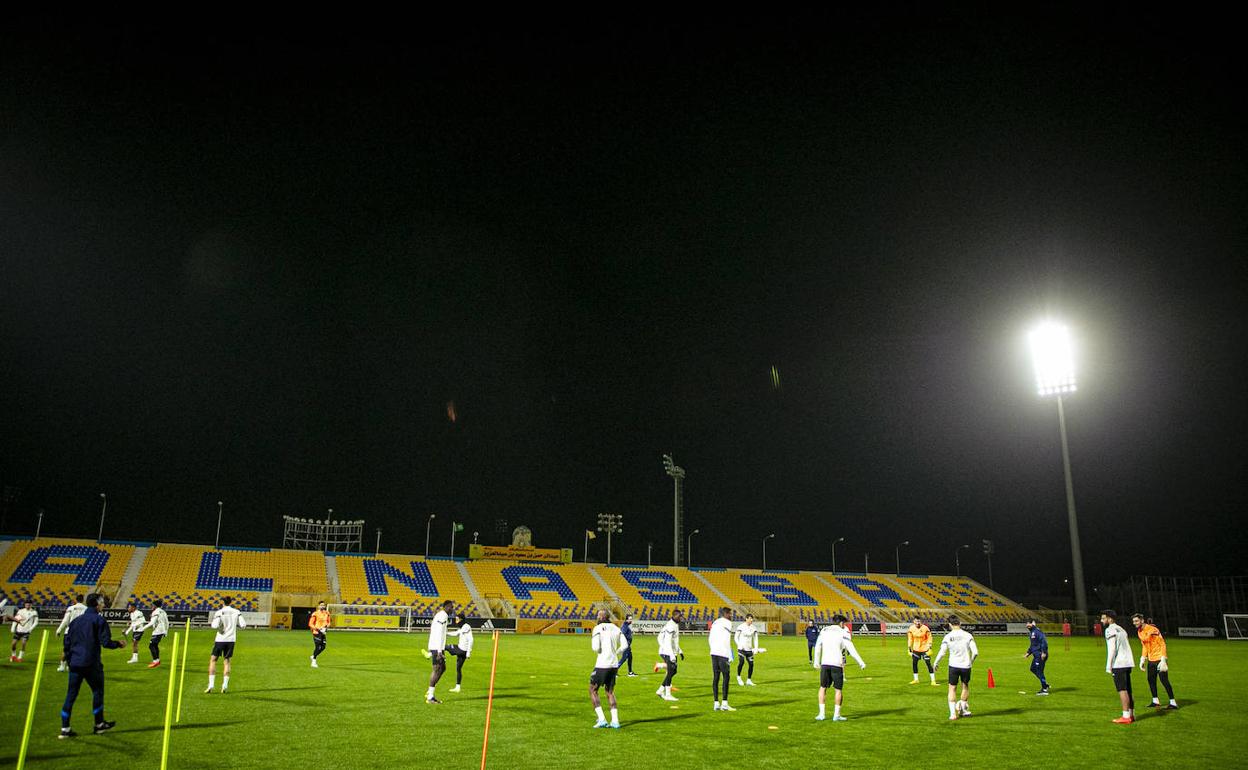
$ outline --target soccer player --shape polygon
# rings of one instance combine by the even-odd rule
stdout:
[[[457,643],[446,648],[446,652],[456,657],[456,684],[450,691],[456,693],[461,692],[462,674],[463,665],[470,656],[474,644],[473,631],[463,614],[459,613],[455,616],[454,621],[457,628],[448,631],[449,635],[457,638]]]
[[[679,700],[671,695],[672,681],[677,672],[677,656],[683,661],[684,655],[679,642],[679,625],[683,620],[683,612],[678,609],[673,611],[672,616],[661,630],[658,636],[659,655],[666,665],[666,677],[656,692],[663,700],[674,701]]]
[[[1137,613],[1132,616],[1133,623],[1137,629],[1137,633],[1142,645],[1140,664],[1141,670],[1147,670],[1148,681],[1152,698],[1148,708],[1160,708],[1156,681],[1159,677],[1170,699],[1166,709],[1177,709],[1178,707],[1168,675],[1168,660],[1165,640],[1155,625],[1148,623],[1142,614]]]
[[[949,720],[957,720],[960,716],[967,717],[971,716],[969,709],[969,687],[972,665],[978,654],[977,646],[972,635],[961,629],[960,620],[955,616],[950,616],[947,621],[950,631],[943,639],[933,667],[938,668],[941,660],[948,652],[949,656],[948,689]],[[962,682],[961,698],[958,700],[957,683]]]
[[[127,662],[128,664],[139,663],[138,649],[139,643],[143,635],[143,629],[146,624],[146,619],[141,611],[137,607],[134,602],[127,602],[127,609],[129,613],[130,622],[123,633],[123,636],[132,636],[132,656]]]
[[[930,629],[919,617],[913,617],[911,626],[907,629],[907,649],[911,660],[913,677],[910,684],[919,684],[918,666],[920,659],[924,662],[928,671],[931,685],[936,686],[935,674],[930,654],[930,649],[932,645],[932,637]]]
[[[1026,624],[1029,631],[1029,648],[1022,656],[1032,658],[1030,670],[1040,680],[1040,689],[1037,695],[1042,696],[1049,696],[1049,687],[1044,671],[1048,655],[1048,648],[1047,637],[1039,627],[1035,619],[1029,619]]]
[[[11,647],[10,662],[22,662],[29,637],[38,623],[38,613],[33,607],[33,602],[29,599],[22,601],[22,608],[15,612],[11,626]]]
[[[732,656],[732,641],[733,631],[731,621],[731,609],[722,607],[717,618],[710,628],[708,639],[713,669],[713,711],[736,711],[728,704],[729,681],[731,673],[730,663]],[[719,698],[721,677],[723,682],[722,699]]]
[[[56,635],[60,636],[66,632],[71,622],[85,612],[87,608],[84,602],[84,596],[80,594],[75,597],[75,604],[68,607],[56,631]],[[59,665],[57,671],[62,672],[68,671],[65,653],[62,651]]]
[[[435,697],[435,687],[446,669],[445,656],[446,642],[450,613],[454,606],[452,600],[446,600],[433,618],[431,623],[427,651],[432,663],[432,670],[426,697],[426,704],[438,704],[442,702]]]
[[[160,664],[160,643],[168,632],[168,615],[163,609],[163,600],[157,597],[153,602],[153,608],[150,613],[148,621],[141,630],[151,629],[152,633],[149,639],[149,651],[152,657],[152,661],[147,668],[157,668]]]
[[[633,669],[633,654],[632,649],[633,639],[632,622],[633,616],[627,613],[621,628],[621,632],[629,646],[624,650],[621,662],[621,667],[626,662],[628,666],[628,676],[633,677],[638,676]]]
[[[813,620],[810,620],[804,632],[808,647],[808,661],[813,663],[813,651],[818,639],[820,631]]]
[[[1131,724],[1134,720],[1133,708],[1134,704],[1131,683],[1131,674],[1134,663],[1134,659],[1125,630],[1116,623],[1116,613],[1112,610],[1102,610],[1100,621],[1104,631],[1107,647],[1106,673],[1112,675],[1122,708],[1122,716],[1112,721],[1118,724]]]
[[[754,686],[752,679],[754,668],[754,653],[757,648],[758,629],[754,624],[753,614],[747,614],[744,622],[738,626],[734,636],[737,650],[740,654],[737,667],[737,683],[742,686]],[[743,682],[741,675],[743,668],[748,660],[747,678]]]
[[[629,646],[618,627],[609,622],[609,616],[606,610],[599,610],[597,614],[597,624],[592,631],[591,648],[598,655],[589,682],[589,695],[597,717],[595,728],[609,727],[616,729],[621,727],[618,715],[618,706],[614,691],[621,655]],[[610,723],[605,718],[598,692],[600,687],[606,691],[610,710]]]
[[[215,683],[216,664],[219,657],[224,659],[224,668],[222,684],[220,691],[222,695],[227,692],[230,678],[232,657],[234,651],[237,629],[246,628],[246,622],[240,611],[232,606],[232,597],[227,596],[223,598],[223,605],[213,616],[210,627],[217,630],[208,668],[208,683],[205,693],[212,693]]]
[[[64,637],[63,650],[69,669],[67,695],[61,711],[62,725],[58,738],[65,739],[78,735],[69,727],[72,710],[82,684],[85,680],[92,691],[92,706],[94,721],[94,733],[99,734],[113,728],[116,722],[104,720],[104,671],[100,655],[101,649],[124,649],[124,642],[112,639],[109,625],[97,611],[103,597],[93,593],[86,596],[86,610],[70,623]]]
[[[834,713],[831,721],[848,721],[841,714],[843,699],[844,673],[844,653],[848,652],[859,665],[861,669],[865,669],[866,665],[854,646],[849,631],[844,627],[848,619],[842,614],[833,615],[833,624],[824,628],[816,642],[813,665],[820,670],[820,687],[818,695],[819,714],[815,717],[818,722],[826,719],[826,689],[831,686],[834,690]]]
[[[327,646],[326,632],[331,623],[331,617],[328,611],[326,602],[322,601],[318,603],[317,609],[311,615],[308,622],[314,644],[314,649],[310,659],[312,668],[319,668],[317,659]]]

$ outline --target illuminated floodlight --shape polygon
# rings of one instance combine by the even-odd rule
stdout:
[[[1030,332],[1029,338],[1036,378],[1037,391],[1040,396],[1048,396],[1074,392],[1076,388],[1073,348],[1069,329],[1062,324],[1045,321]]]

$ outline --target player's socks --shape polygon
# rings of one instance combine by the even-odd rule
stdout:
[[[664,694],[665,688],[664,686],[660,686],[656,691],[655,695],[662,697]]]
[[[426,696],[426,700],[433,698],[435,693],[435,687],[431,686],[427,688]]]
[[[819,704],[819,710],[818,715],[815,719],[821,720],[825,719],[826,715],[826,708],[825,704]]]
[[[17,656],[18,660],[22,660],[24,657],[24,649],[19,651],[18,650]]]
[[[606,722],[606,719],[603,708],[600,706],[595,708],[595,713],[597,717],[599,722]]]
[[[743,679],[739,676],[737,677],[738,685],[741,686],[745,686],[744,683]]]
[[[950,715],[949,719],[957,719],[958,717],[957,710],[958,712],[958,701],[949,701],[948,703]]]
[[[963,699],[960,703],[960,709],[963,716],[970,716],[971,714],[969,707],[969,702]]]
[[[225,675],[222,681],[221,692],[224,693],[228,688],[230,679],[229,675]]]
[[[751,686],[755,686],[751,679],[747,678],[746,681],[746,685]]]
[[[619,726],[619,721],[618,708],[612,708],[610,711],[611,720],[611,724],[614,728]]]
[[[1168,708],[1177,709],[1178,707],[1177,701],[1172,698],[1169,701]]]
[[[720,711],[736,711],[736,709],[730,706],[726,700],[721,702]]]
[[[208,680],[207,690],[210,691],[214,688],[215,684],[215,675],[209,675]]]
[[[936,678],[934,673],[933,673],[929,675],[931,683],[933,686],[937,684],[936,682]]]

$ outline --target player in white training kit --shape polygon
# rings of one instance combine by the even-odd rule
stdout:
[[[209,626],[217,631],[208,669],[208,683],[205,693],[211,693],[215,684],[216,663],[219,656],[224,659],[223,681],[220,692],[223,694],[227,692],[230,678],[232,656],[234,651],[237,629],[247,627],[241,612],[232,606],[232,597],[223,597],[223,608],[216,611]]]
[[[961,629],[959,618],[950,616],[947,621],[951,630],[943,639],[937,656],[933,664],[934,670],[938,670],[940,662],[945,655],[949,655],[948,691],[949,719],[955,720],[962,716],[971,716],[969,709],[969,686],[973,661],[979,654],[973,635]],[[961,700],[957,700],[957,684],[960,680],[962,684]]]
[[[737,683],[742,686],[754,686],[752,679],[754,668],[754,655],[758,648],[757,642],[759,631],[755,625],[752,614],[747,614],[744,622],[739,625],[734,635],[734,640],[740,656],[737,667]],[[748,668],[746,679],[742,680],[741,676],[743,668],[748,661]]]
[[[425,656],[430,658],[432,663],[432,669],[425,700],[426,704],[438,704],[442,702],[435,697],[436,685],[446,669],[445,656],[446,641],[451,611],[455,604],[450,600],[446,600],[431,621],[430,632]]]
[[[71,622],[87,610],[83,595],[76,595],[76,603],[68,607],[62,620],[56,631],[57,636],[63,635],[67,630]],[[64,651],[62,651],[57,671],[62,672],[68,671],[68,667]]]
[[[1131,676],[1135,661],[1125,629],[1116,623],[1116,613],[1112,610],[1103,610],[1100,619],[1103,626],[1107,647],[1106,673],[1112,675],[1122,709],[1122,716],[1111,721],[1118,724],[1131,724],[1134,720],[1134,705],[1131,681]]]
[[[609,614],[604,609],[597,613],[597,624],[592,631],[591,648],[598,655],[589,682],[589,695],[597,717],[595,728],[609,727],[617,729],[621,726],[619,721],[617,700],[614,693],[621,653],[628,648],[628,643],[619,628],[609,621]],[[607,721],[602,708],[598,692],[600,687],[606,691],[610,710],[610,722]]]
[[[732,641],[733,631],[730,619],[732,610],[724,606],[720,611],[720,617],[715,620],[710,629],[708,636],[708,641],[713,668],[713,711],[736,711],[728,703],[729,680],[731,676]],[[722,699],[719,698],[719,683],[722,679],[723,684]]]
[[[818,694],[818,714],[815,719],[822,722],[826,717],[826,690],[831,686],[834,690],[834,710],[832,721],[848,721],[842,715],[845,652],[849,653],[863,670],[867,666],[853,645],[849,630],[844,625],[849,621],[843,614],[837,614],[832,617],[833,624],[823,629],[817,639],[813,655],[813,666],[820,670],[820,688]]]
[[[160,666],[160,643],[168,632],[168,616],[163,607],[163,600],[158,598],[153,600],[153,608],[150,613],[149,619],[142,630],[151,629],[151,635],[149,639],[149,649],[152,659],[147,668],[154,668]]]
[[[129,613],[129,624],[123,632],[123,636],[130,636],[132,639],[132,656],[127,662],[128,664],[139,663],[138,648],[147,620],[142,613],[132,601],[127,604],[127,610]]]
[[[24,654],[29,637],[38,623],[38,613],[33,607],[33,602],[28,599],[23,601],[21,609],[17,610],[12,619],[11,630],[12,637],[11,646],[10,662],[22,662]]]
[[[672,681],[677,672],[677,657],[683,660],[684,654],[679,641],[679,625],[683,618],[682,610],[674,610],[671,617],[661,630],[658,636],[658,644],[659,654],[666,667],[666,677],[655,694],[667,701],[678,701],[671,694],[671,687]]]
[[[459,628],[448,630],[448,635],[457,638],[457,643],[445,648],[445,652],[456,658],[456,683],[450,692],[457,693],[461,692],[462,670],[465,662],[470,657],[474,642],[472,627],[462,613],[455,616],[455,623]]]

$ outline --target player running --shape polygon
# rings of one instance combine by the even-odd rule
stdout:
[[[12,636],[11,643],[10,662],[22,662],[29,637],[38,623],[39,618],[31,600],[27,599],[22,602],[22,608],[16,611],[12,618],[11,631]]]
[[[589,695],[597,717],[595,728],[609,727],[616,729],[621,727],[618,714],[618,706],[614,691],[620,663],[620,656],[628,647],[628,642],[624,639],[620,629],[610,622],[608,612],[600,609],[597,614],[597,624],[592,631],[591,648],[598,655],[589,682]],[[610,723],[605,718],[598,692],[600,687],[606,691],[610,710]]]
[[[656,691],[656,695],[667,701],[679,700],[671,695],[672,681],[677,672],[677,657],[683,660],[684,654],[679,642],[679,625],[683,620],[683,612],[678,609],[673,611],[671,617],[661,630],[658,636],[658,644],[659,654],[666,667],[666,675],[664,681]]]
[[[311,663],[311,668],[319,668],[317,659],[327,646],[326,633],[331,624],[331,617],[328,611],[326,602],[322,601],[318,603],[317,609],[311,615],[308,622],[314,644],[314,650],[310,657]]]
[[[936,686],[936,680],[930,652],[932,644],[932,637],[930,629],[919,617],[914,617],[911,625],[907,631],[907,647],[912,665],[913,678],[910,684],[919,684],[918,664],[920,660],[924,662],[928,671],[931,685]]]
[[[1047,637],[1039,627],[1035,619],[1029,619],[1026,624],[1029,631],[1029,648],[1023,655],[1032,657],[1030,671],[1040,680],[1040,689],[1036,694],[1040,696],[1049,696],[1049,687],[1045,674],[1045,666],[1047,662],[1048,652]]]
[[[934,668],[938,668],[941,660],[948,652],[949,656],[948,691],[949,720],[957,720],[960,716],[965,717],[972,716],[969,707],[969,687],[971,676],[971,666],[979,654],[973,635],[961,629],[960,620],[952,615],[947,621],[951,630],[943,639],[940,649],[934,663]],[[962,682],[961,699],[957,697],[957,683]]]

